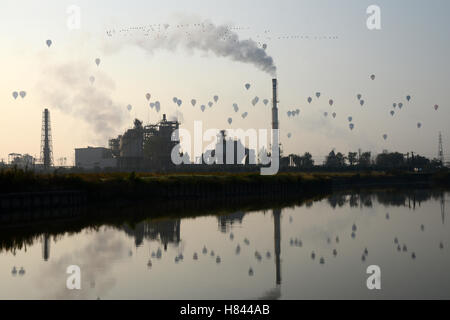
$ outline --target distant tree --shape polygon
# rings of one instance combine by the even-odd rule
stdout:
[[[376,161],[377,166],[383,167],[386,168],[397,168],[402,167],[405,165],[404,156],[403,154],[396,152],[392,153],[384,153],[378,154],[375,161]]]
[[[312,155],[309,153],[307,152],[302,156],[295,155],[293,159],[294,162],[296,166],[297,167],[301,168],[306,169],[312,168],[314,165],[314,160],[312,159]]]
[[[427,158],[419,155],[415,155],[411,160],[411,165],[415,168],[423,168],[421,169],[428,167],[430,164],[430,160]]]
[[[346,157],[341,153],[339,152],[336,154],[333,149],[326,158],[325,162],[325,166],[334,168],[343,167],[345,166]]]
[[[360,166],[363,167],[367,167],[371,166],[371,152],[365,152],[361,154],[358,161]]]
[[[357,162],[357,153],[355,152],[349,152],[348,155],[348,161],[350,165],[351,166],[355,165]]]

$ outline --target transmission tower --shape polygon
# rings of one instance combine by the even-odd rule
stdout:
[[[439,138],[438,155],[438,160],[440,160],[441,164],[444,165],[444,157],[443,148],[442,135],[440,131],[439,134]]]
[[[48,108],[43,111],[42,123],[41,142],[41,153],[40,155],[41,161],[45,168],[47,169],[51,167],[53,163],[52,142],[51,131],[50,118],[50,114]]]

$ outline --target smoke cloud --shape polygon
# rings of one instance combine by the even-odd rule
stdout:
[[[178,25],[172,25],[168,30],[157,37],[143,37],[133,38],[127,37],[126,43],[132,43],[143,49],[147,52],[151,54],[158,50],[164,50],[175,51],[180,47],[190,50],[198,50],[207,53],[212,53],[218,57],[222,57],[247,64],[251,64],[272,76],[276,76],[276,68],[273,58],[268,55],[264,49],[260,48],[256,42],[250,39],[244,40],[240,40],[238,34],[230,29],[228,25],[215,25],[209,21],[195,22],[191,19],[180,22]],[[110,52],[121,49],[126,40],[116,42],[107,44],[104,49]]]
[[[109,138],[114,136],[128,118],[124,106],[113,101],[111,97],[115,86],[114,82],[108,77],[98,71],[90,73],[91,66],[83,62],[75,61],[58,65],[48,65],[44,67],[45,81],[38,82],[38,88],[47,104],[52,108],[56,108],[65,113],[84,120],[93,130],[93,134],[89,134],[90,137],[94,136],[93,142],[99,143],[103,143]],[[93,74],[95,79],[93,83],[89,80]]]

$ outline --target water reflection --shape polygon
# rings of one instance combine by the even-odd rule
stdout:
[[[449,276],[436,270],[450,267],[450,260],[445,249],[449,239],[449,231],[445,224],[446,193],[441,190],[409,190],[402,192],[380,190],[376,191],[344,192],[336,193],[326,198],[268,210],[234,210],[227,214],[194,218],[150,219],[96,223],[92,225],[60,226],[54,229],[22,229],[18,233],[4,225],[0,237],[0,279],[4,284],[0,290],[0,298],[165,298],[255,298],[259,299],[345,298],[371,297],[365,287],[365,266],[378,263],[399,288],[385,287],[382,297],[421,297],[419,290],[408,292],[402,284],[410,280],[411,273],[423,272],[433,274],[429,284],[423,282],[425,297],[450,297],[450,285],[445,284]],[[83,272],[83,281],[86,289],[75,293],[65,289],[65,267],[71,264],[78,264]],[[37,287],[32,289],[24,283],[13,294],[7,290],[14,284],[5,276],[6,272],[10,279],[28,276]],[[38,263],[34,253],[37,246],[43,264]],[[432,216],[433,209],[439,212],[438,225]],[[392,271],[396,265],[401,265],[407,271]],[[406,212],[418,212],[408,216]],[[47,288],[41,292],[35,288]]]

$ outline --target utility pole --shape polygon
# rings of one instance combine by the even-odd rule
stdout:
[[[440,161],[442,166],[444,166],[444,156],[443,147],[442,136],[441,132],[439,132],[438,145],[438,160]]]

